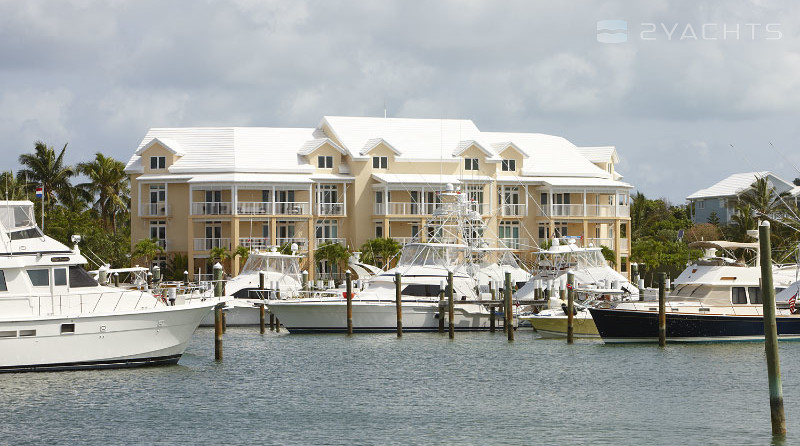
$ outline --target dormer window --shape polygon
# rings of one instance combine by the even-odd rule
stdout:
[[[475,171],[479,170],[479,163],[478,158],[465,158],[465,170],[471,170]]]
[[[386,156],[375,156],[372,158],[373,162],[373,168],[378,169],[387,169],[388,167],[388,157]]]
[[[512,159],[506,159],[502,160],[502,171],[516,171],[516,160]]]
[[[333,156],[318,156],[318,168],[332,168],[333,166]]]
[[[166,167],[166,157],[164,156],[151,156],[150,159],[150,169],[165,169]]]

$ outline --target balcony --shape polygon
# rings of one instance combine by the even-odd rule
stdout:
[[[582,204],[552,204],[552,214],[550,214],[550,206],[544,205],[538,212],[538,216],[567,217],[629,217],[629,205],[623,205],[618,206],[610,205],[598,205],[594,204],[585,206]],[[619,213],[617,216],[617,209],[619,209]]]
[[[316,241],[316,247],[318,247],[324,244],[338,244],[342,246],[346,246],[346,240],[343,238],[317,238]]]
[[[273,202],[274,208],[274,214],[279,215],[310,215],[310,203],[306,202]]]
[[[270,239],[267,237],[248,237],[244,238],[239,238],[239,246],[242,246],[248,249],[265,250],[269,249],[271,246]]]
[[[520,217],[527,216],[527,205],[523,204],[500,204],[500,215],[504,217]]]
[[[192,202],[192,215],[231,215],[232,211],[231,202]]]
[[[271,215],[273,210],[273,202],[237,202],[237,214],[246,215]]]
[[[527,238],[499,238],[500,247],[503,247],[515,250],[526,250],[531,248],[531,247]]]
[[[231,249],[231,238],[194,238],[193,246],[195,251],[208,251],[214,248],[223,248],[229,250]]]
[[[287,244],[291,245],[293,243],[297,244],[299,250],[308,250],[308,239],[299,237],[280,237],[276,239],[276,245],[281,246]]]
[[[345,216],[345,208],[344,203],[326,203],[317,203],[317,215],[322,216]]]
[[[387,203],[374,203],[374,215],[413,215],[417,216],[424,215],[432,215],[434,211],[439,205],[438,203],[397,202],[391,202]]]
[[[140,203],[141,217],[164,217],[170,215],[170,207],[163,202],[158,202],[154,203]]]

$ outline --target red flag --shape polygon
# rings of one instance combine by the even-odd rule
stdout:
[[[792,314],[796,313],[795,312],[795,308],[796,300],[798,293],[796,293],[788,300],[790,312]]]

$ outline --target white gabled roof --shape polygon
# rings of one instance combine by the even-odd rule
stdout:
[[[615,146],[599,146],[597,147],[576,147],[577,151],[583,156],[593,163],[607,163],[611,162],[615,163],[619,163],[619,158]]]
[[[146,150],[156,144],[159,144],[168,150],[173,153],[181,156],[185,154],[184,150],[181,146],[179,142],[169,138],[163,138],[153,137],[151,141],[145,144],[140,144],[139,148],[136,150],[135,154],[139,155]]]
[[[687,200],[702,198],[722,197],[735,196],[746,190],[758,179],[768,175],[772,178],[783,181],[773,175],[768,171],[759,171],[755,172],[749,172],[733,174],[709,187],[704,189],[699,190],[688,196]]]

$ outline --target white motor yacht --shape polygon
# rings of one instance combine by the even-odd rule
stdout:
[[[478,291],[478,272],[481,267],[472,263],[473,253],[483,242],[483,221],[475,211],[470,210],[466,195],[454,190],[449,186],[447,191],[439,194],[441,203],[425,227],[428,242],[415,242],[405,245],[396,266],[369,279],[364,289],[355,290],[352,305],[353,331],[374,332],[396,330],[395,274],[400,272],[403,327],[405,331],[432,331],[438,329],[439,305],[440,294],[445,287],[449,272],[453,273],[454,299],[474,301],[483,298]],[[268,302],[269,309],[291,333],[346,331],[346,300],[342,289],[302,299],[277,300]],[[454,324],[455,330],[480,330],[489,328],[490,321],[487,307],[478,303],[468,303],[455,305]]]
[[[177,363],[199,323],[220,301],[213,299],[190,299],[174,307],[149,292],[101,286],[81,267],[88,262],[77,248],[78,236],[73,237],[76,246],[72,249],[43,234],[34,221],[33,203],[29,201],[7,201],[0,204],[0,371],[28,371],[137,366]]]

